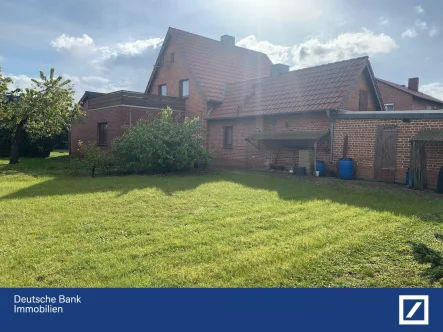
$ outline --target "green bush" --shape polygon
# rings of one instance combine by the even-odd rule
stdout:
[[[93,177],[98,174],[108,174],[109,170],[113,163],[112,161],[113,159],[111,155],[108,151],[103,150],[97,146],[93,143],[86,143],[79,141],[79,150],[81,157],[80,159],[75,159],[71,160],[70,169],[71,174],[76,175],[83,175],[89,173]]]
[[[115,139],[112,146],[112,152],[120,168],[123,172],[140,173],[159,173],[175,171],[180,171],[193,166],[195,162],[203,163],[207,163],[210,158],[208,151],[203,147],[203,139],[200,133],[199,123],[199,119],[186,119],[183,123],[175,121],[172,115],[172,111],[168,108],[151,121],[138,121],[136,125],[127,127],[124,135]]]

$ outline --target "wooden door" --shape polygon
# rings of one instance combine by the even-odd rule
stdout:
[[[397,126],[394,125],[386,126],[377,126],[377,132],[375,154],[374,177],[376,180],[388,182],[394,182],[395,178],[396,156],[397,134]]]

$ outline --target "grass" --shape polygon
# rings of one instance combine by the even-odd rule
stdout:
[[[19,165],[7,165],[7,160],[0,159],[0,287],[429,287],[428,281],[419,274],[428,268],[414,260],[410,243],[423,243],[440,252],[443,244],[433,233],[443,233],[442,200],[436,196],[425,196],[399,191],[381,192],[373,188],[346,187],[341,182],[316,184],[249,174],[225,173],[204,175],[134,176],[87,178],[75,178],[66,174],[68,157],[62,152],[57,152],[47,159],[23,159]],[[441,287],[440,281],[431,286]]]

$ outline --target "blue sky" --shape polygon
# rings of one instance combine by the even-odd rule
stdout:
[[[443,22],[441,18],[443,3],[439,1],[381,0],[364,1],[288,0],[191,0],[187,1],[169,0],[158,1],[134,0],[57,1],[41,0],[0,0],[2,15],[0,22],[0,65],[4,73],[14,78],[17,86],[24,87],[29,86],[31,77],[36,77],[40,70],[48,71],[53,66],[58,73],[73,80],[78,98],[86,90],[108,92],[120,89],[143,91],[167,30],[170,26],[217,39],[224,34],[235,35],[238,45],[267,53],[273,61],[287,63],[294,69],[365,55],[369,55],[376,76],[401,84],[406,84],[409,77],[420,77],[420,90],[443,99]]]

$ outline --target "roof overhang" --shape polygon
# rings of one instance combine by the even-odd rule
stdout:
[[[400,111],[351,111],[341,110],[330,114],[335,119],[443,119],[443,110],[422,110]]]
[[[255,133],[247,138],[247,140],[254,140],[258,141],[263,140],[288,140],[311,141],[316,141],[326,136],[330,132],[326,131],[288,131],[284,132],[259,132]]]
[[[435,129],[436,130],[427,129],[423,129],[414,137],[410,140],[412,141],[419,142],[443,142],[443,130],[439,130]]]

